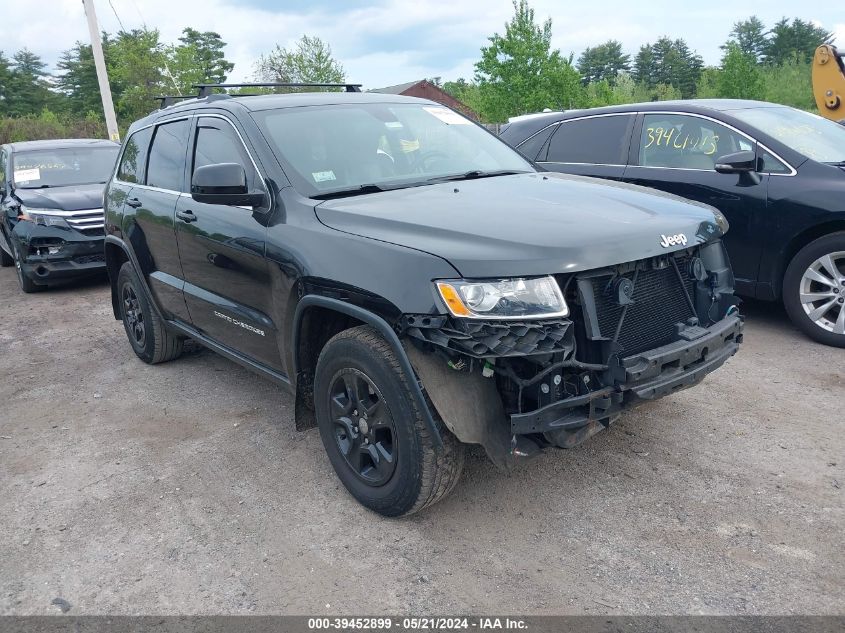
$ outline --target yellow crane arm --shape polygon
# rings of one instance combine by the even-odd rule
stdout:
[[[821,45],[816,50],[814,57],[812,69],[812,82],[814,95],[820,115],[833,120],[845,120],[845,63],[843,63],[843,56],[833,45]]]

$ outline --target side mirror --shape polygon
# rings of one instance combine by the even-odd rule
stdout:
[[[264,204],[265,198],[264,193],[252,193],[248,190],[245,171],[241,165],[234,163],[221,163],[203,166],[196,169],[193,175],[191,185],[191,194],[193,199],[201,203],[235,206],[245,206],[256,207]]]
[[[715,169],[718,173],[727,174],[737,174],[755,172],[757,167],[755,151],[746,150],[721,156],[715,161]]]

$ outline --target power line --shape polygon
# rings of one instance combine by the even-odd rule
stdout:
[[[110,6],[120,26],[121,30],[122,31],[126,32],[126,30],[111,0],[108,0]]]

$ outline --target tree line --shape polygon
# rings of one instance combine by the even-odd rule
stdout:
[[[722,48],[723,56],[719,66],[705,67],[702,57],[681,38],[663,37],[641,46],[633,55],[625,52],[621,43],[613,40],[587,48],[576,58],[552,47],[552,19],[538,22],[528,0],[513,0],[514,14],[501,33],[494,33],[480,52],[473,78],[442,82],[437,78],[430,79],[478,113],[485,122],[502,122],[514,115],[550,109],[566,109],[680,98],[711,97],[761,99],[814,110],[809,67],[817,45],[833,42],[833,34],[806,20],[784,18],[769,28],[756,16],[735,23]],[[54,73],[49,73],[41,57],[24,48],[9,56],[0,51],[0,142],[65,135],[104,135],[103,116],[91,45],[79,42],[61,55]],[[154,109],[153,96],[194,94],[194,83],[224,83],[235,67],[225,56],[226,43],[218,33],[185,27],[176,43],[163,42],[157,29],[142,28],[102,34],[102,43],[118,120],[122,128]],[[342,83],[346,79],[342,64],[333,56],[330,46],[318,38],[305,35],[290,48],[278,46],[256,60],[251,76],[261,81]]]
[[[569,109],[657,100],[722,97],[767,100],[810,110],[815,108],[811,83],[811,63],[815,50],[819,45],[833,42],[833,34],[807,20],[782,18],[770,29],[756,16],[735,23],[722,48],[723,56],[719,66],[706,67],[701,56],[682,38],[661,37],[654,42],[642,45],[633,57],[624,51],[621,43],[614,40],[586,48],[575,61],[574,55],[565,56],[551,45],[553,21],[538,22],[527,0],[514,0],[514,14],[502,34],[496,33],[482,49],[473,79],[442,82],[441,87],[476,111],[487,122],[501,122],[514,115],[547,109]]]

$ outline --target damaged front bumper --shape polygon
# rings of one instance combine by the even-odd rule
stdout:
[[[14,247],[20,255],[22,272],[35,283],[44,284],[63,281],[97,274],[105,270],[104,239],[103,235],[86,235],[78,231],[71,229],[35,225],[29,222],[19,222],[12,232]]]
[[[654,400],[697,384],[709,373],[715,370],[736,353],[742,341],[743,322],[739,315],[731,315],[707,328],[690,328],[687,339],[682,339],[652,350],[619,359],[625,374],[625,381],[583,395],[561,400],[531,412],[510,414],[510,427],[513,435],[541,433],[550,441],[560,447],[566,448],[574,446],[608,425],[620,415],[623,410],[649,400]]]

